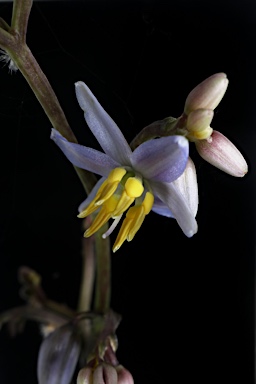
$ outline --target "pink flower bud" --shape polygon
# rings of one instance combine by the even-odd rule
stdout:
[[[133,378],[130,372],[121,365],[114,366],[103,362],[98,365],[95,369],[88,366],[80,370],[77,379],[77,384],[134,384]]]
[[[214,110],[220,102],[224,95],[226,91],[228,84],[228,80],[226,74],[222,73],[218,73],[209,77],[202,82],[193,89],[189,94],[186,100],[185,105],[184,111],[187,116],[191,111],[198,109],[210,109]]]
[[[101,363],[103,364],[98,365],[94,371],[93,374],[93,380],[92,384],[116,384],[118,383],[118,379],[116,370],[114,366],[105,363]]]
[[[77,379],[77,384],[90,384],[92,383],[91,379],[93,370],[91,367],[86,367],[82,369],[79,372]]]
[[[210,138],[206,140],[201,140],[196,142],[196,147],[198,152],[202,158],[221,170],[233,176],[238,177],[243,177],[248,171],[248,167],[246,162],[244,158],[240,152],[229,139],[227,139],[224,135],[217,131],[213,131],[213,132]]]
[[[118,384],[118,379],[117,372],[114,366],[104,363],[100,363],[95,369],[93,368],[88,366],[80,370],[77,379],[77,384]]]
[[[116,368],[117,373],[118,377],[118,384],[134,384],[134,381],[132,376],[130,372],[121,365],[118,365]]]

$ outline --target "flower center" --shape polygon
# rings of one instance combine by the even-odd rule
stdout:
[[[84,211],[81,212],[78,216],[80,219],[86,217],[96,211],[99,210],[93,222],[84,234],[85,238],[92,235],[102,227],[111,217],[115,220],[107,232],[103,236],[104,238],[111,234],[118,223],[123,213],[128,209],[125,220],[122,225],[116,241],[113,248],[114,253],[118,249],[119,249],[125,240],[131,241],[140,227],[146,215],[149,213],[153,206],[154,198],[153,194],[149,191],[145,191],[141,176],[120,167],[114,169],[110,172],[108,177],[99,188],[94,198]],[[134,206],[130,208],[132,202],[136,202]]]

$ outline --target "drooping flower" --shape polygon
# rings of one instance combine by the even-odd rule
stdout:
[[[68,384],[71,380],[79,357],[81,346],[80,340],[77,334],[73,331],[73,327],[69,324],[61,327],[51,333],[45,338],[40,347],[38,359],[37,374],[39,384],[46,384],[55,383]]]
[[[101,177],[85,201],[80,205],[78,217],[82,218],[94,213],[98,213],[92,224],[85,233],[85,237],[89,237],[112,218],[113,222],[109,229],[103,236],[108,236],[115,228],[125,211],[127,212],[116,241],[113,247],[114,252],[119,249],[125,240],[131,241],[142,224],[146,215],[153,209],[159,214],[175,218],[186,236],[191,237],[197,232],[197,225],[194,214],[191,209],[191,203],[182,192],[180,184],[173,183],[183,174],[187,164],[189,147],[188,139],[177,135],[146,141],[132,151],[120,130],[89,89],[83,82],[79,81],[75,85],[78,102],[83,111],[87,124],[103,149],[104,153],[97,150],[67,141],[57,130],[52,129],[51,137],[64,153],[69,160],[76,166],[100,175]],[[197,188],[197,184],[191,187]]]
[[[91,312],[87,312],[76,314],[72,319],[66,318],[66,322],[62,326],[58,327],[45,337],[40,346],[37,364],[37,375],[39,384],[70,384],[74,375],[77,365],[83,365],[91,362],[91,366],[96,367],[99,361],[106,362],[107,366],[114,374],[116,378],[120,375],[118,369],[119,363],[116,358],[116,353],[118,341],[115,333],[121,319],[120,315],[110,310],[103,315]],[[98,378],[102,372],[102,367],[98,373]]]

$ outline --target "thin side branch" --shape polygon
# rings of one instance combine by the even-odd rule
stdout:
[[[26,40],[26,35],[28,22],[33,2],[33,0],[14,0],[13,5],[12,19],[11,26],[14,31],[19,34],[20,40],[23,42],[27,41]]]

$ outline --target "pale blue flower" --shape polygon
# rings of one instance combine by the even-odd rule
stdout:
[[[131,241],[141,225],[146,215],[152,210],[161,215],[175,218],[186,236],[191,237],[197,232],[197,224],[195,218],[197,208],[197,184],[195,175],[192,183],[186,184],[186,192],[184,192],[184,183],[177,182],[177,180],[185,180],[185,170],[188,162],[189,144],[187,139],[181,136],[170,136],[146,141],[132,151],[120,130],[85,84],[80,81],[75,84],[77,98],[80,106],[84,112],[86,122],[102,148],[103,152],[81,145],[69,142],[56,130],[52,129],[51,137],[64,153],[73,165],[97,174],[101,177],[87,198],[79,207],[79,217],[85,217],[97,211],[98,213],[91,226],[85,233],[86,238],[94,233],[111,218],[115,220],[103,237],[108,236],[116,226],[124,213],[128,209],[112,251],[118,250],[125,240]],[[190,190],[195,192],[190,196],[196,196],[192,204],[188,195]]]

